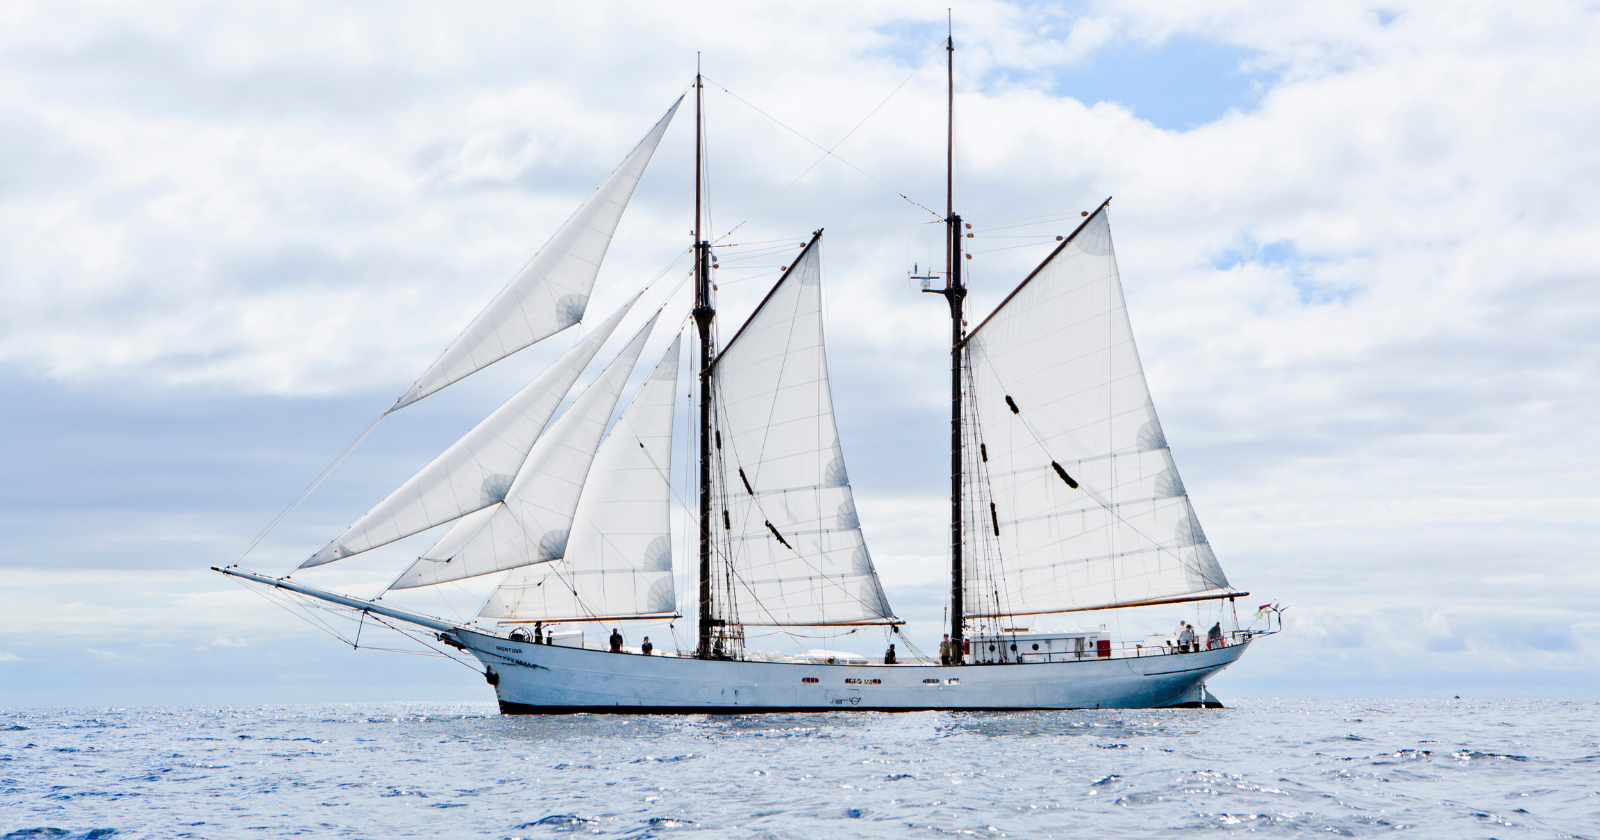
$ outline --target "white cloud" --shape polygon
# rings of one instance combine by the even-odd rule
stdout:
[[[11,653],[3,651],[0,651],[0,662],[18,662],[23,661],[21,657]]]

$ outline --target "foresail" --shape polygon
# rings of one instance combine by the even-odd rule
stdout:
[[[971,334],[966,343],[969,377],[965,499],[966,611],[969,616],[1017,615],[1089,609],[1226,589],[1228,585],[1190,503],[1153,406],[1130,328],[1104,205]]]
[[[598,271],[622,214],[664,132],[681,103],[681,97],[630,154],[445,351],[388,410],[394,412],[580,321],[584,314]]]
[[[432,585],[558,559],[564,555],[574,512],[594,456],[619,397],[658,318],[659,310],[601,373],[535,443],[499,505],[457,523],[390,586],[392,590]]]
[[[672,424],[682,335],[671,345],[600,446],[581,495],[563,559],[512,570],[483,607],[479,617],[507,621],[551,621],[673,615],[677,609],[672,570],[672,544],[670,524]]]
[[[717,437],[719,545],[732,569],[733,591],[723,617],[749,625],[817,625],[895,622],[862,535],[835,424],[824,344],[819,239],[814,239],[714,363],[713,382]]]
[[[502,501],[533,445],[576,380],[640,296],[636,295],[523,389],[301,565],[300,569],[332,562],[411,536]]]

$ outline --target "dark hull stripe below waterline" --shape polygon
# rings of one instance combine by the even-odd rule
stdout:
[[[921,708],[856,706],[850,705],[779,707],[723,707],[619,706],[541,706],[521,704],[502,700],[499,704],[501,713],[508,715],[555,715],[588,714],[645,715],[722,715],[775,714],[806,714],[852,712],[904,713],[936,711],[954,712],[1090,711],[1098,708],[1021,707],[984,707],[962,708],[934,707]],[[1157,707],[1166,709],[1225,708],[1220,702],[1201,703],[1196,701]]]

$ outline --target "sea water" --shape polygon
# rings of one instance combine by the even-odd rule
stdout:
[[[505,717],[486,703],[0,711],[0,835],[7,838],[464,837],[735,837],[820,839],[846,837],[999,837],[1366,836],[1400,833],[1426,838],[1600,837],[1600,704],[1591,702],[1357,701],[1243,701],[1226,710],[679,716]]]

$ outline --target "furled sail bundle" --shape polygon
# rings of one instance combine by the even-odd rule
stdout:
[[[563,559],[512,570],[483,607],[479,616],[509,622],[614,619],[674,615],[677,608],[674,590],[670,517],[673,414],[682,335],[671,345],[600,446],[585,482]]]
[[[1103,205],[968,337],[970,429],[966,452],[965,603],[970,616],[1018,615],[1179,600],[1229,587],[1194,513],[1153,406],[1131,330],[1110,235],[1106,209]]]
[[[393,590],[432,585],[558,559],[564,555],[574,512],[593,459],[621,393],[658,318],[659,310],[600,374],[534,444],[506,492],[502,501],[461,519],[390,586]]]
[[[394,412],[582,320],[601,264],[626,205],[680,103],[681,97],[619,166],[427,370],[388,410]]]
[[[640,296],[636,295],[523,389],[378,504],[299,566],[308,568],[348,557],[428,530],[502,501],[533,445],[579,376]]]
[[[895,622],[861,532],[835,423],[824,344],[819,236],[808,246],[717,359],[713,371],[721,503],[724,543],[735,591],[727,619],[750,625],[827,625]]]

